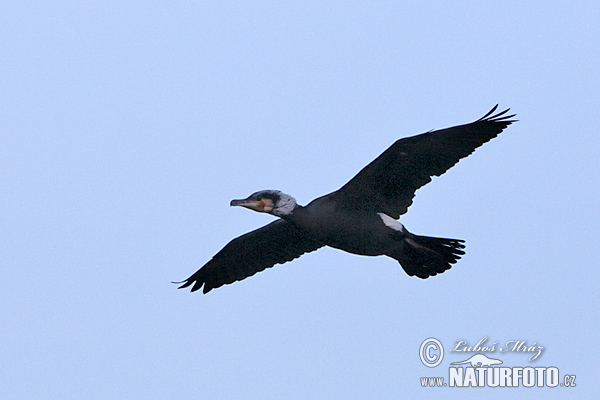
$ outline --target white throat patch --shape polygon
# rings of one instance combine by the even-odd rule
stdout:
[[[401,232],[405,231],[403,224],[384,213],[378,213],[384,224],[388,227],[394,230]]]
[[[276,204],[271,212],[271,214],[281,217],[282,216],[291,214],[297,204],[295,199],[291,196],[281,192],[278,192],[280,197]]]

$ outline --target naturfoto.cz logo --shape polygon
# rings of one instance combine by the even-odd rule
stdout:
[[[513,340],[505,342],[504,346],[499,346],[497,341],[487,345],[487,338],[483,338],[473,346],[469,346],[467,341],[457,340],[450,353],[476,353],[463,360],[453,362],[448,365],[448,373],[446,377],[421,377],[421,387],[551,387],[575,387],[576,376],[569,374],[561,375],[558,367],[526,366],[505,366],[501,359],[489,357],[482,353],[504,353],[508,352],[529,354],[528,361],[533,361],[541,355],[544,348],[534,343],[528,346],[527,341],[521,340],[517,341]],[[429,368],[434,368],[440,365],[444,357],[444,348],[440,340],[433,338],[428,338],[420,345],[419,356],[422,363]]]

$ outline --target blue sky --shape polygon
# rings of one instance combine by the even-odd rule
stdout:
[[[0,248],[3,277],[0,281],[0,397],[8,399],[134,398],[315,399],[481,398],[590,398],[598,377],[594,335],[598,327],[598,198],[599,12],[596,2],[428,2],[20,2],[8,1],[0,13]],[[279,189],[294,196],[302,204],[339,188],[398,138],[477,120],[497,103],[518,113],[519,122],[418,192],[402,223],[415,234],[466,239],[467,253],[450,271],[426,281],[408,277],[393,259],[356,256],[325,248],[205,295],[176,290],[171,281],[186,279],[231,239],[271,221],[272,217],[229,206],[229,201],[262,189]],[[554,366],[577,377],[577,388],[462,389],[421,387],[420,376],[447,376],[448,364],[471,356],[448,352],[457,339],[475,343],[485,337],[500,344],[519,339],[544,346],[543,356],[531,363],[524,354],[487,354],[509,366]],[[433,336],[447,348],[443,365],[430,370],[419,360],[419,346]]]

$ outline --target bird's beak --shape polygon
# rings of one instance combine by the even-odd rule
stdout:
[[[259,212],[269,212],[272,208],[272,201],[268,199],[263,199],[259,201],[246,199],[240,200],[233,200],[230,202],[230,206],[240,206]]]

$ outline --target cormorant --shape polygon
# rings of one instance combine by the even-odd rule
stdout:
[[[220,286],[242,280],[276,264],[288,262],[306,253],[328,246],[356,254],[372,256],[385,255],[397,260],[408,275],[425,279],[449,269],[464,253],[464,240],[420,236],[410,233],[398,220],[411,204],[416,190],[430,182],[432,176],[439,176],[483,144],[495,137],[515,120],[510,120],[516,115],[505,115],[510,109],[494,114],[497,106],[477,121],[467,124],[430,132],[398,140],[339,190],[316,199],[304,207],[297,204],[293,197],[276,190],[259,191],[242,200],[232,200],[230,205],[245,207],[255,211],[272,214],[280,219],[231,241],[200,269],[183,282],[180,288],[191,287],[192,292],[203,288],[204,294]]]

